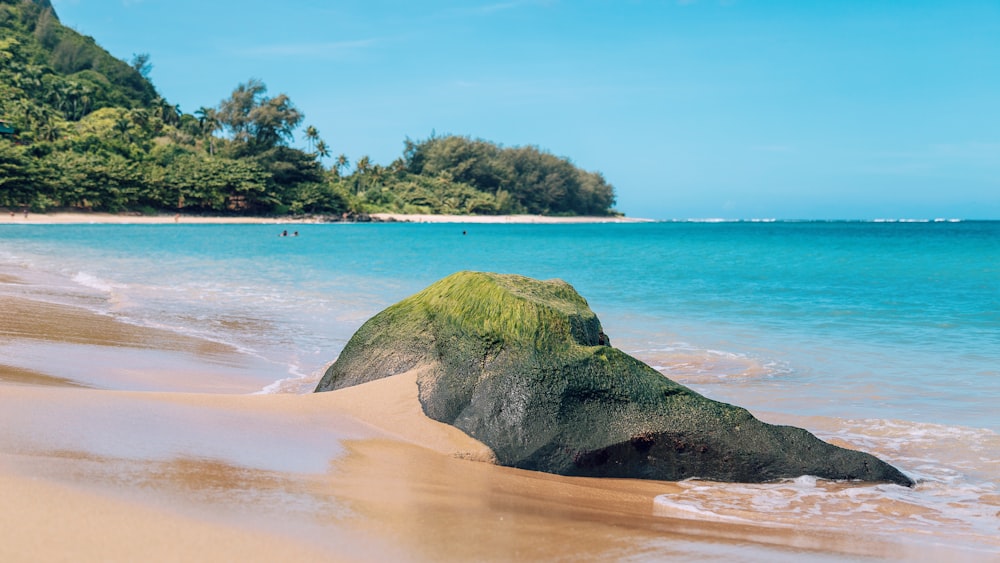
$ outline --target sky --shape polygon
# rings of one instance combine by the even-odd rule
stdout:
[[[402,154],[404,140],[452,134],[488,140],[508,147],[533,145],[604,175],[617,191],[617,209],[628,216],[661,219],[713,218],[842,219],[911,218],[1000,219],[1000,1],[845,0],[834,2],[811,0],[305,0],[222,2],[183,0],[51,0],[59,19],[122,59],[148,52],[153,67],[149,75],[161,96],[187,113],[217,105],[239,85],[254,77],[266,83],[269,95],[287,94],[335,155],[387,164]],[[298,134],[293,146],[306,147],[304,135]]]

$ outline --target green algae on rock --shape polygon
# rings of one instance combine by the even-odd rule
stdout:
[[[669,379],[642,362],[610,346],[599,321],[583,297],[562,280],[541,281],[521,276],[461,271],[382,311],[359,328],[318,384],[316,392],[344,388],[423,367],[418,383],[420,404],[429,418],[453,425],[492,448],[502,465],[566,475],[677,480],[693,477],[732,482],[764,482],[807,475],[830,479],[890,482],[912,487],[913,481],[892,466],[867,453],[836,447],[799,428],[762,423],[742,408],[709,399]]]

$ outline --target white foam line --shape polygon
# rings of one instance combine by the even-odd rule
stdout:
[[[291,363],[288,367],[288,372],[292,376],[277,380],[270,384],[255,392],[251,393],[253,395],[264,395],[281,393],[286,384],[297,383],[301,384],[315,377],[318,380],[327,370],[334,361],[331,361],[321,367],[317,372],[311,373],[304,373],[299,371],[297,365]]]
[[[734,522],[749,522],[749,520],[738,517],[718,514],[709,510],[703,509],[690,504],[675,501],[668,495],[660,495],[654,498],[654,515],[663,516],[677,516],[676,512],[697,516],[699,520],[712,520]]]

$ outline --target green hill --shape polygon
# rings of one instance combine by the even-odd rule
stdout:
[[[0,101],[5,119],[27,134],[35,135],[50,131],[62,121],[74,121],[93,111],[107,107],[121,107],[125,108],[150,107],[157,97],[156,89],[135,67],[115,58],[98,46],[94,39],[63,26],[47,0],[0,0],[0,29],[4,30],[0,44]]]
[[[406,141],[403,155],[387,166],[372,163],[366,155],[358,159],[351,174],[343,174],[351,162],[342,153],[328,169],[321,164],[331,153],[313,126],[303,128],[309,151],[289,146],[305,117],[285,94],[269,95],[263,82],[250,78],[216,106],[204,106],[187,114],[161,97],[147,77],[150,57],[138,54],[130,63],[114,58],[93,39],[62,25],[48,0],[0,0],[0,208],[29,208],[39,213],[52,208],[110,211],[225,213],[257,215],[299,213],[341,215],[378,212],[486,214],[519,213],[574,215],[612,215],[615,189],[598,173],[582,171],[570,162],[534,147],[504,148],[486,141],[457,136],[433,137],[421,142]]]

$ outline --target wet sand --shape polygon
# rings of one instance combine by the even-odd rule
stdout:
[[[495,466],[488,448],[454,428],[426,418],[419,407],[414,372],[331,393],[253,395],[255,386],[238,377],[242,361],[236,351],[191,338],[134,326],[72,308],[7,295],[2,300],[0,390],[0,560],[148,561],[169,560],[320,561],[391,560],[436,561],[740,559],[745,560],[839,560],[849,556],[896,560],[933,560],[953,553],[927,546],[910,547],[858,530],[849,533],[813,528],[784,528],[686,518],[656,510],[655,497],[683,489],[669,482],[567,478]]]

